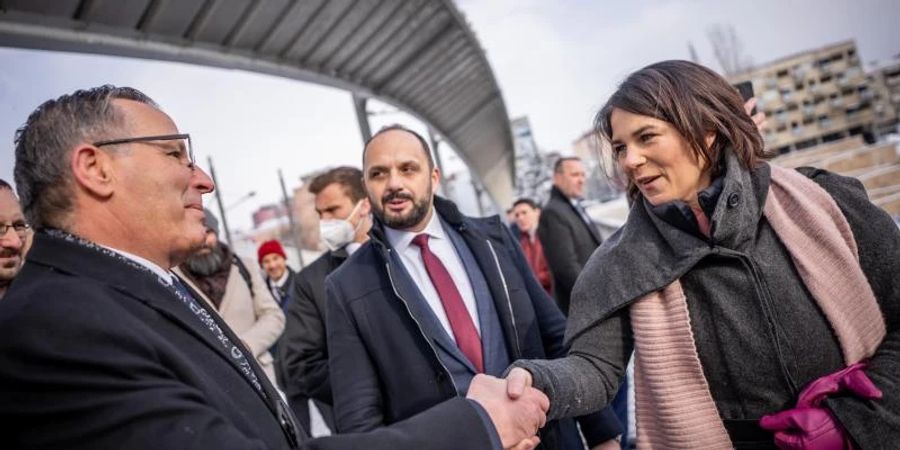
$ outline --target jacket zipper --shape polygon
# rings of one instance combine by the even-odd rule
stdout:
[[[412,313],[405,299],[401,296],[396,288],[391,269],[390,263],[389,261],[385,263],[387,272],[392,289],[397,298],[403,303],[409,316],[415,323],[421,335],[428,345],[445,374],[450,381],[453,387],[455,396],[460,396],[458,388],[450,372],[441,360],[431,341],[425,333],[420,323]],[[390,254],[390,249],[386,251]]]
[[[499,260],[491,241],[489,240],[485,240],[491,252],[503,286],[507,304],[511,319],[514,336],[516,354],[515,359],[521,358],[521,353],[519,341],[519,337],[515,318],[515,314],[512,307],[506,280],[500,265]]]
[[[717,249],[723,254],[734,257],[741,261],[750,273],[758,294],[761,299],[762,307],[767,324],[771,332],[779,365],[783,376],[794,396],[799,395],[799,390],[796,382],[788,369],[782,348],[777,325],[774,319],[774,313],[772,309],[772,299],[767,285],[759,274],[753,261],[748,257],[740,253],[721,247]]]

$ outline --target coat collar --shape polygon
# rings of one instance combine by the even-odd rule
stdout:
[[[634,201],[625,224],[610,237],[591,257],[573,288],[572,303],[566,335],[568,341],[634,300],[666,286],[679,278],[716,247],[723,247],[739,251],[746,249],[753,242],[768,190],[770,171],[768,164],[764,163],[752,170],[745,170],[736,156],[730,151],[725,152],[725,172],[722,176],[722,188],[710,218],[712,237],[708,240],[700,235],[675,226],[654,212],[654,208],[640,196]]]
[[[571,200],[555,185],[552,185],[550,193],[550,198],[558,200],[567,203],[571,204]]]
[[[549,202],[557,202],[561,203],[577,218],[577,222],[582,224],[591,235],[598,246],[604,241],[595,225],[587,223],[583,217],[582,212],[578,210],[573,200],[567,197],[555,184],[551,189]],[[587,214],[585,210],[583,214]]]
[[[113,251],[68,233],[57,230],[48,230],[35,234],[34,243],[28,254],[29,262],[49,267],[70,275],[92,279],[108,286],[125,298],[140,302],[156,311],[202,342],[224,359],[244,378],[240,370],[223,346],[209,330],[205,328],[194,314],[179,298],[172,286],[149,269]],[[251,361],[268,399],[258,390],[250,386],[260,397],[278,419],[278,394],[274,392],[265,380],[265,374]],[[236,343],[241,341],[214,311],[210,309],[210,314],[228,339]],[[250,352],[245,350],[248,360],[254,359]],[[194,292],[196,301],[201,302],[200,297]]]
[[[515,324],[508,302],[509,295],[502,281],[507,275],[503,273],[500,261],[507,250],[502,248],[494,248],[492,242],[504,242],[503,234],[509,235],[509,230],[500,220],[498,216],[475,219],[470,218],[462,214],[453,202],[434,195],[434,208],[443,223],[458,232],[472,253],[487,282],[500,322],[510,358],[515,359],[520,355],[516,326],[526,327],[531,324]],[[384,231],[384,224],[376,217],[369,233],[371,239],[367,245],[371,245],[380,254],[384,261],[394,265],[400,264],[398,260],[393,262],[391,258],[392,249]],[[397,287],[402,298],[412,298],[413,293],[420,295],[414,285]],[[518,245],[516,240],[509,239],[513,245]]]

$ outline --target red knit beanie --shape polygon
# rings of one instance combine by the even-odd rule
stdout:
[[[270,240],[265,242],[259,247],[258,252],[258,261],[261,265],[262,260],[266,255],[274,253],[280,255],[284,258],[287,259],[286,255],[282,246],[279,241],[275,240]]]

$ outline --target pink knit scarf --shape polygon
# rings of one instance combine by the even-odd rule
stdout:
[[[773,166],[771,170],[771,183],[764,210],[765,217],[789,252],[802,280],[824,313],[838,339],[845,361],[849,365],[872,355],[885,336],[885,324],[873,292],[859,265],[856,244],[847,221],[830,195],[814,182],[794,170]],[[637,426],[637,445],[639,449],[724,449],[733,447],[710,392],[694,342],[686,300],[680,282],[676,281],[661,290],[647,295],[631,305],[630,312],[635,341],[635,379]]]

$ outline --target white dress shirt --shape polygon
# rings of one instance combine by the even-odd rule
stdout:
[[[282,277],[277,280],[274,280],[271,284],[270,292],[275,300],[280,302],[282,300],[281,295],[281,288],[283,288],[287,281],[289,277],[289,270],[286,269],[283,274]]]
[[[351,255],[363,245],[363,243],[355,242],[349,242],[345,247],[349,257],[349,255]]]
[[[408,232],[385,227],[387,239],[400,257],[403,264],[413,281],[417,286],[431,309],[449,336],[455,340],[451,327],[440,298],[422,260],[420,247],[411,243],[412,239],[417,235],[425,233],[429,235],[428,246],[431,251],[443,264],[452,278],[479,335],[481,334],[477,306],[473,289],[461,259],[449,237],[444,230],[436,212],[433,212],[432,216],[425,229],[420,232]]]
[[[130,253],[110,247],[104,245],[98,244],[105,248],[118,254],[150,270],[171,285],[172,281],[172,273],[166,270],[164,270],[159,266],[152,262],[146,259]]]
[[[284,286],[287,281],[289,277],[289,271],[286,269],[283,274],[279,279],[274,281],[274,285],[280,288]]]

